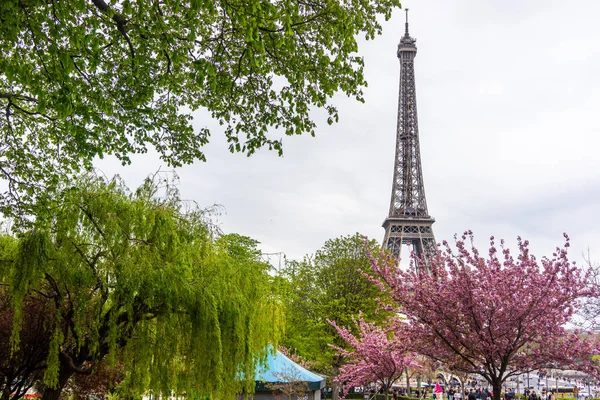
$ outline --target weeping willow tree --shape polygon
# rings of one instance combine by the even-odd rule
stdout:
[[[119,363],[125,373],[119,389],[128,395],[147,393],[166,395],[209,396],[214,399],[230,398],[240,391],[253,391],[254,366],[265,350],[267,343],[277,341],[282,323],[277,300],[271,293],[266,265],[258,260],[255,241],[238,235],[216,236],[207,222],[206,211],[182,201],[176,188],[163,179],[150,178],[133,194],[118,180],[107,181],[89,176],[80,180],[77,186],[64,191],[61,204],[38,214],[33,228],[16,238],[3,237],[0,241],[7,244],[0,247],[0,279],[10,294],[14,313],[11,346],[18,351],[23,308],[27,299],[36,297],[50,300],[49,312],[53,322],[42,386],[44,399],[57,399],[65,385],[74,374],[91,374],[100,362]]]

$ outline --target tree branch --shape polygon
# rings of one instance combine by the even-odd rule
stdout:
[[[2,92],[0,92],[0,98],[11,99],[15,99],[24,101],[28,101],[38,103],[38,101],[36,98],[29,96],[12,93]]]
[[[102,0],[92,0],[92,3],[101,11],[111,16],[111,18],[116,24],[117,29],[125,39],[127,42],[131,53],[132,61],[132,68],[134,65],[135,51],[130,39],[128,35],[128,30],[127,26],[128,20],[124,18],[121,14],[114,12],[106,2]]]
[[[84,374],[89,375],[92,371],[92,367],[84,368],[76,366],[71,356],[69,356],[66,352],[62,351],[61,352],[60,354],[66,362],[67,366],[73,371],[80,374]]]
[[[80,210],[88,217],[96,229],[102,236],[103,237],[105,236],[103,231],[96,221],[93,217],[91,213],[85,207],[81,206],[79,206]]]

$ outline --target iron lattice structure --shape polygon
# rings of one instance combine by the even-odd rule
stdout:
[[[426,269],[430,258],[435,254],[436,246],[432,225],[435,221],[428,213],[424,187],[419,142],[415,80],[414,73],[414,60],[417,51],[416,40],[410,37],[408,29],[408,12],[404,35],[400,40],[397,53],[400,63],[400,76],[397,129],[395,158],[392,190],[389,214],[383,224],[385,231],[383,246],[391,251],[398,261],[401,255],[402,244],[410,244],[418,256],[425,259],[425,263],[418,266],[422,269]]]

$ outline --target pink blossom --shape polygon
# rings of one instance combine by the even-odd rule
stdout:
[[[354,320],[358,336],[353,335],[348,328],[338,326],[334,321],[328,321],[337,331],[340,336],[349,346],[349,350],[331,345],[339,354],[347,359],[347,363],[342,366],[336,379],[344,388],[346,392],[352,387],[368,385],[372,383],[377,383],[387,392],[392,385],[402,374],[406,367],[420,367],[415,358],[416,354],[412,352],[412,344],[406,333],[406,324],[396,319],[390,320],[386,328],[367,322],[360,316],[358,320]]]
[[[502,240],[498,249],[492,237],[485,257],[474,247],[472,234],[468,232],[456,239],[456,249],[446,245],[439,248],[437,256],[431,261],[430,274],[418,273],[413,267],[406,271],[401,270],[391,257],[371,257],[373,268],[380,277],[374,279],[381,289],[390,292],[395,307],[407,317],[409,324],[408,331],[413,343],[413,350],[446,364],[450,369],[482,375],[494,388],[494,397],[499,400],[502,383],[509,377],[523,372],[550,367],[568,368],[598,374],[598,365],[592,361],[592,355],[600,353],[597,338],[565,328],[584,299],[598,296],[597,290],[593,288],[587,275],[566,257],[570,239],[565,235],[566,243],[549,258],[538,259],[530,253],[528,242],[518,238],[518,253],[514,257]]]

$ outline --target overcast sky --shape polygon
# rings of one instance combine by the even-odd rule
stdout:
[[[429,213],[437,220],[433,226],[437,241],[450,240],[454,234],[472,228],[481,247],[486,246],[488,236],[504,237],[514,249],[517,235],[529,239],[537,255],[550,254],[555,246],[562,244],[562,231],[572,236],[572,258],[581,261],[581,252],[590,247],[594,259],[600,262],[600,155],[600,47],[600,0],[580,0],[568,3],[551,0],[432,0],[426,1],[406,0],[404,6],[410,8],[410,32],[417,40],[418,51],[415,63],[421,151]],[[364,105],[339,95],[335,100],[340,112],[340,123],[329,127],[317,112],[319,127],[316,137],[284,137],[284,158],[265,150],[250,158],[229,153],[224,139],[216,129],[206,150],[208,161],[178,169],[183,197],[196,200],[200,205],[222,204],[227,212],[218,218],[222,230],[251,236],[260,241],[265,252],[285,252],[290,259],[318,250],[327,239],[359,232],[381,241],[384,233],[381,225],[389,209],[395,141],[399,67],[395,49],[403,32],[404,12],[398,9],[384,25],[384,34],[370,42],[361,41],[360,54],[364,57],[367,82]],[[151,155],[135,156],[133,166],[121,167],[107,160],[97,165],[107,174],[120,173],[132,187],[162,164]],[[196,126],[215,126],[205,115],[197,114]]]

